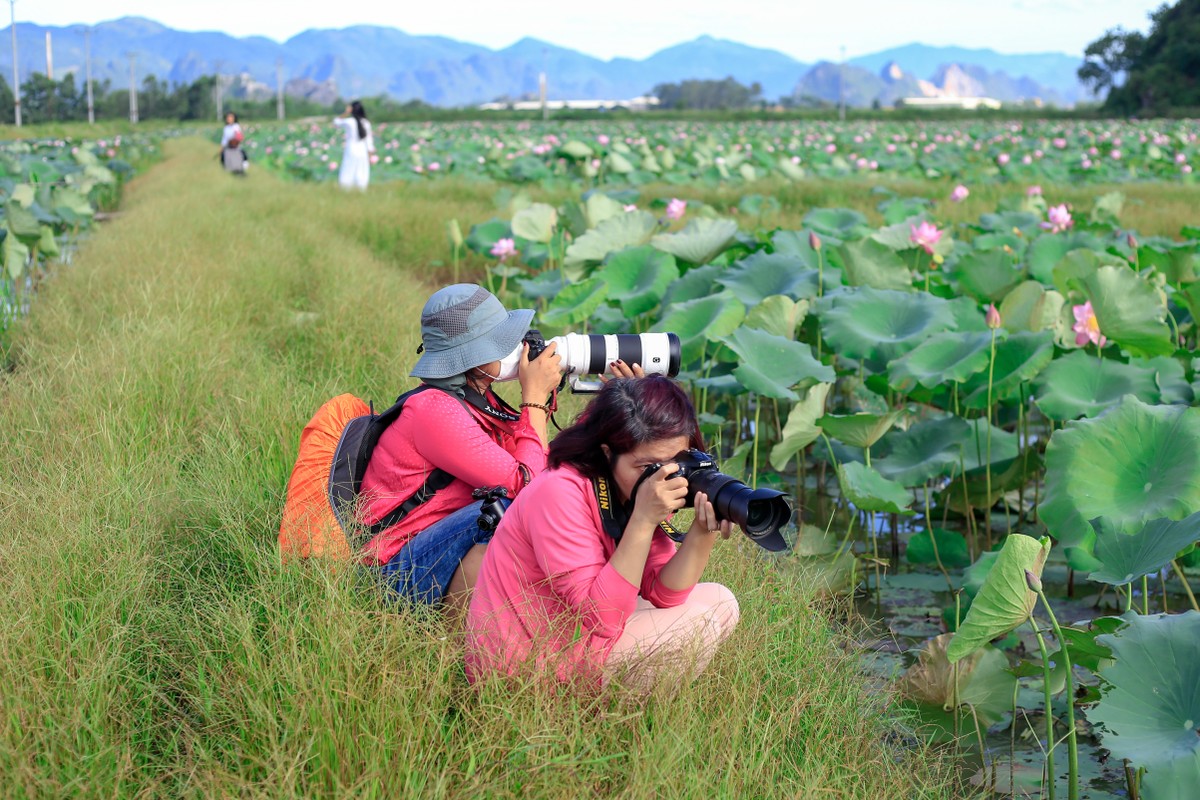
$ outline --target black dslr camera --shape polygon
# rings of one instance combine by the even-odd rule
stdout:
[[[678,453],[672,461],[680,467],[671,477],[683,477],[688,481],[687,506],[693,507],[696,493],[701,491],[707,495],[719,520],[727,519],[741,527],[748,537],[765,549],[776,552],[786,549],[787,544],[779,530],[791,520],[792,510],[783,493],[769,489],[753,489],[737,479],[719,472],[713,456],[695,449],[689,449]],[[647,466],[640,481],[644,480],[662,467],[663,462]]]
[[[508,499],[508,490],[504,487],[484,487],[473,491],[472,498],[483,501],[477,523],[480,530],[490,533],[494,532],[504,514],[507,505],[504,501]]]

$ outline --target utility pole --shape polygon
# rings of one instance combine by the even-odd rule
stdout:
[[[283,86],[283,61],[280,57],[276,63],[277,93],[277,119],[282,122],[285,118],[284,91]]]
[[[223,84],[221,72],[221,62],[218,62],[214,89],[215,93],[215,100],[218,120],[224,122],[223,101]]]
[[[543,122],[548,121],[547,92],[547,51],[545,47],[542,50],[542,69],[539,75],[539,92]]]
[[[89,125],[94,125],[95,121],[93,91],[91,69],[91,55],[90,51],[91,29],[89,26],[85,31],[85,75],[88,118]]]
[[[21,127],[22,123],[21,98],[18,67],[17,37],[15,25],[15,0],[10,0],[11,27],[12,37],[13,79],[14,111],[15,123],[16,127]]]
[[[136,75],[136,53],[127,53],[130,64],[129,112],[131,124],[139,122],[138,111]]]
[[[839,109],[839,120],[845,122],[845,86],[844,88],[845,76],[844,78],[846,60],[845,55],[846,49],[844,45],[840,47],[841,61],[839,68],[838,79]]]
[[[49,80],[53,81],[54,77],[53,65],[52,46],[52,35],[50,31],[46,31],[45,36],[46,53],[47,77]]]

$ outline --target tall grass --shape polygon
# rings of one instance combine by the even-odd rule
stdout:
[[[279,564],[274,543],[283,491],[303,423],[325,398],[347,389],[384,403],[408,386],[420,307],[433,284],[442,217],[473,202],[405,197],[398,186],[348,198],[329,187],[284,184],[260,173],[240,182],[217,171],[207,142],[169,142],[165,161],[128,187],[125,209],[49,284],[17,336],[10,370],[0,376],[0,771],[9,797],[358,797],[799,797],[900,798],[954,796],[954,778],[944,760],[908,741],[885,715],[887,697],[869,692],[847,637],[818,605],[802,573],[767,565],[743,542],[726,545],[715,558],[715,577],[733,587],[742,603],[742,624],[699,682],[642,702],[613,691],[597,697],[570,696],[534,687],[466,686],[458,633],[439,616],[385,609],[369,583],[348,568]],[[385,214],[399,237],[384,262],[362,238],[367,219]]]

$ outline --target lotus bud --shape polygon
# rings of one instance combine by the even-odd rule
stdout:
[[[1127,236],[1126,241],[1128,246],[1132,249],[1136,250],[1138,246],[1138,243],[1136,238],[1131,231]]]
[[[1026,581],[1028,588],[1032,591],[1039,593],[1042,591],[1043,586],[1039,576],[1030,570],[1026,569],[1025,574]]]
[[[457,219],[452,219],[447,224],[447,233],[450,246],[456,251],[461,250],[464,245],[464,240],[459,223]]]
[[[989,329],[999,329],[1002,325],[1002,319],[998,310],[994,304],[989,304],[986,314],[986,323]]]
[[[809,240],[810,247],[815,251],[819,251],[822,246],[821,238],[814,232],[810,231]]]

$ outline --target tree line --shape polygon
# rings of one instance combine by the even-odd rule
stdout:
[[[170,84],[154,76],[147,76],[137,89],[138,118],[143,120],[154,119],[184,121],[217,119],[216,76],[203,76],[189,83]],[[88,121],[86,86],[77,83],[75,73],[69,73],[57,80],[39,72],[33,72],[20,86],[23,124],[55,122]],[[130,114],[129,88],[113,88],[111,80],[93,81],[93,109],[96,120],[128,119]],[[233,111],[245,119],[275,119],[277,112],[275,99],[253,100],[247,98],[225,97],[222,104],[223,111]],[[294,97],[285,97],[285,114],[290,117],[321,115],[342,110],[343,104],[328,105]],[[0,124],[14,124],[14,97],[10,84],[0,76]]]
[[[1200,0],[1180,0],[1175,6],[1165,4],[1150,14],[1151,28],[1148,34],[1116,28],[1111,29],[1085,49],[1085,61],[1078,71],[1078,78],[1098,94],[1107,92],[1104,109],[1120,115],[1151,115],[1200,113]]]

